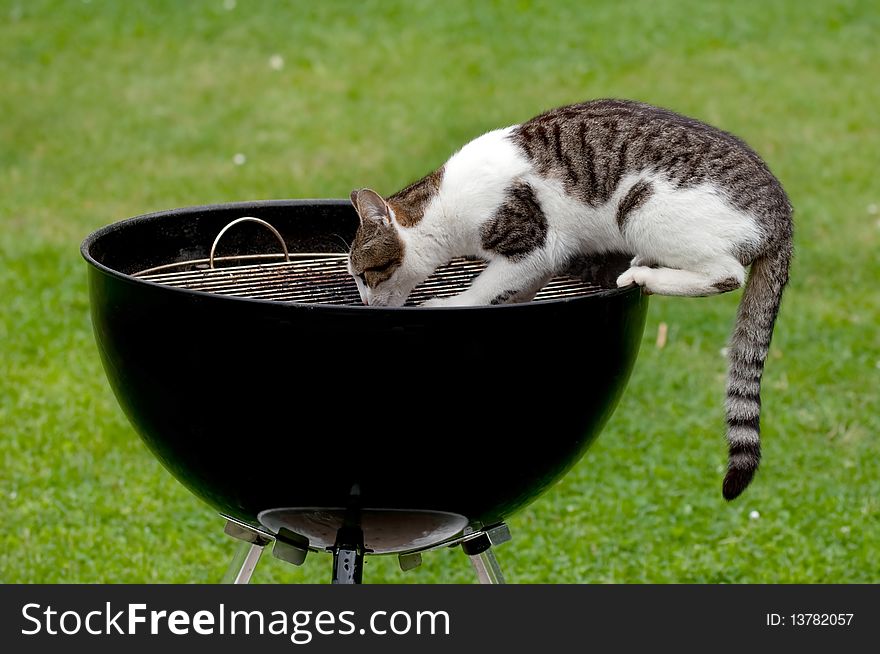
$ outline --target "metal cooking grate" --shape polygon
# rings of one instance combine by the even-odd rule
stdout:
[[[347,273],[347,254],[290,254],[290,261],[273,262],[210,268],[205,263],[187,262],[146,270],[134,275],[139,278],[171,286],[231,296],[290,302],[344,305],[360,305],[361,301],[353,278]],[[411,294],[406,306],[417,305],[430,298],[450,296],[465,289],[474,277],[486,267],[485,262],[467,259],[457,259],[440,268]],[[558,277],[549,282],[537,295],[533,301],[544,301],[583,296],[599,292],[602,288],[573,277]],[[267,259],[278,258],[274,255],[265,255]],[[250,259],[259,259],[264,255],[255,255]],[[170,268],[178,270],[170,272],[161,272]]]

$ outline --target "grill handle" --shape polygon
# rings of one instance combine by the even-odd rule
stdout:
[[[214,260],[216,248],[221,238],[229,229],[237,224],[244,222],[255,222],[267,228],[273,233],[280,243],[284,253],[285,261],[290,262],[290,256],[286,244],[282,236],[277,229],[267,222],[256,217],[246,216],[232,221],[223,228],[215,238],[210,250],[209,257],[209,267],[214,270]]]

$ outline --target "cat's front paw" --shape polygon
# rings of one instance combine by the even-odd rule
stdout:
[[[446,297],[429,299],[420,305],[424,307],[456,307],[471,306],[478,303],[474,302],[467,294],[462,293]]]
[[[422,303],[420,306],[425,307],[436,307],[453,306],[453,303],[451,301],[452,298],[447,297],[445,298],[432,298]]]

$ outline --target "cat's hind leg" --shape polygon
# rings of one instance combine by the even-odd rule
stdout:
[[[636,255],[631,259],[630,267],[652,267],[656,265],[654,261],[648,258],[641,255]]]
[[[733,258],[711,262],[713,264],[695,270],[660,267],[633,266],[622,274],[617,280],[618,287],[624,287],[634,283],[640,285],[649,293],[661,295],[684,296],[707,296],[734,290],[742,286],[745,278],[745,268]]]

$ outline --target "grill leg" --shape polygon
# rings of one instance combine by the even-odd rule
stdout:
[[[360,528],[344,526],[338,530],[336,542],[333,548],[333,571],[332,584],[362,584],[362,579],[365,550],[363,543],[363,534]]]
[[[228,584],[248,584],[252,575],[261,556],[263,549],[262,545],[250,543],[242,541],[239,545],[227,571],[223,578],[221,583]]]
[[[333,553],[333,573],[332,584],[362,584],[362,578],[364,554],[362,550],[358,549],[335,549]]]
[[[462,549],[468,556],[475,570],[480,584],[505,584],[504,576],[492,549],[493,545],[503,543],[510,539],[510,533],[506,525],[502,524],[481,533],[477,536],[462,543]]]
[[[471,562],[477,575],[478,580],[480,584],[506,584],[504,577],[493,551],[490,548],[478,554],[469,556]]]
[[[271,541],[264,534],[229,520],[225,528],[225,533],[241,542],[221,582],[225,584],[248,584],[264,548]]]

